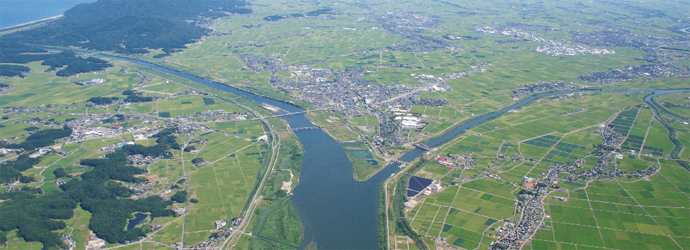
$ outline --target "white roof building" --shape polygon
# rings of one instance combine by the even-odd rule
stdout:
[[[416,117],[403,117],[402,120],[402,126],[406,128],[417,128],[419,125],[420,119]]]

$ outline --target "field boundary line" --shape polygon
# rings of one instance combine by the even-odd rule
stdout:
[[[587,198],[588,206],[589,204],[590,211],[595,222],[597,230],[598,230],[600,236],[600,240],[601,240],[604,247],[606,247],[606,242],[605,244],[604,238],[601,232],[600,227],[597,220],[596,216],[589,200],[589,197],[586,189],[583,189],[584,192]],[[555,241],[555,238],[554,239]]]
[[[616,183],[629,195],[631,199],[637,203],[645,212],[657,225],[679,248],[683,249],[683,247],[666,231],[667,230],[663,228],[649,212],[643,207],[641,205],[627,190],[627,189],[616,180]]]

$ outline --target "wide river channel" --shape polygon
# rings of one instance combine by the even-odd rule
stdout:
[[[399,164],[391,164],[366,181],[354,181],[352,167],[345,153],[340,147],[340,143],[331,138],[321,130],[295,131],[305,149],[301,177],[292,197],[292,201],[300,220],[304,227],[304,238],[301,248],[311,243],[322,249],[378,249],[378,222],[377,209],[379,188],[384,181],[398,170]],[[653,96],[657,95],[690,91],[690,89],[666,90],[589,90],[579,89],[558,91],[539,94],[522,100],[502,110],[477,117],[433,140],[425,143],[432,148],[456,136],[469,128],[514,109],[521,107],[539,98],[550,95],[583,91],[622,92],[654,92]],[[282,109],[277,114],[303,111],[303,109],[292,104],[264,97],[232,87],[142,61],[100,54],[95,55],[134,63],[181,77],[214,88],[250,98],[261,104],[265,103]],[[292,128],[308,127],[315,126],[304,114],[283,117]],[[425,151],[416,148],[401,156],[400,160],[409,162],[421,156]],[[650,96],[644,100],[655,106]]]

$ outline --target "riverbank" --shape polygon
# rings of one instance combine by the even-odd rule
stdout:
[[[587,90],[581,90],[577,92],[586,91],[590,93],[605,92],[614,92],[623,94],[631,92],[642,94],[653,92],[656,95],[684,92],[690,91],[690,89],[664,90],[597,90],[589,89]],[[574,91],[570,91],[566,92],[562,91],[553,93],[539,95],[529,98],[526,103],[523,101],[519,103],[519,107],[514,105],[507,109],[514,109],[523,106],[527,106],[531,103],[533,104],[550,96],[572,92]],[[492,119],[496,119],[504,115],[508,115],[505,109],[500,111],[501,115],[491,116],[491,114],[477,118],[478,119],[487,118],[475,123],[475,119],[463,125],[466,129],[470,129],[471,127],[480,125]],[[435,141],[439,143],[430,142],[431,145],[446,145],[454,140],[450,137],[448,141]],[[404,225],[399,222],[390,222],[386,224],[389,224],[393,227],[400,225]],[[649,105],[653,105],[646,97],[644,103],[648,103]],[[396,218],[401,217],[396,215],[388,219],[397,220]],[[391,176],[386,183],[387,183],[395,178]],[[467,126],[468,123],[473,123],[472,126]],[[394,199],[394,197],[387,197],[387,199]],[[390,209],[397,209],[394,207],[387,207]],[[414,238],[414,234],[409,236]],[[387,237],[395,237],[390,235]],[[459,135],[463,131],[460,131]],[[396,231],[400,233],[400,230]]]
[[[379,242],[377,217],[378,213],[378,192],[381,184],[398,170],[399,164],[390,164],[366,181],[360,182],[352,178],[352,166],[339,143],[320,130],[308,130],[296,132],[305,149],[300,185],[295,188],[294,195],[291,199],[305,231],[302,247],[311,242],[315,242],[322,248],[376,248]],[[266,98],[225,85],[142,61],[120,58],[127,61],[175,75],[206,86],[229,92],[280,108],[284,112],[299,112],[304,110],[299,107],[279,100]],[[556,94],[595,90],[572,90],[549,93],[545,93],[524,99],[509,107],[470,120],[442,136],[426,143],[431,147],[444,143],[471,127],[530,103],[539,98]],[[294,128],[314,126],[304,113],[283,118]],[[414,148],[403,155],[398,159],[409,162],[414,160],[427,151]],[[681,92],[681,90],[597,90],[605,92]],[[115,60],[119,57],[107,56]]]

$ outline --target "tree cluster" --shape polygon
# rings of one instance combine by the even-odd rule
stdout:
[[[123,148],[98,159],[81,159],[80,164],[93,167],[92,171],[84,173],[80,177],[72,179],[59,187],[65,192],[57,192],[45,194],[39,189],[25,188],[20,191],[0,194],[0,199],[7,201],[0,203],[0,231],[18,230],[17,235],[27,241],[38,241],[43,243],[45,249],[64,248],[66,247],[57,233],[51,232],[57,230],[64,229],[66,225],[61,220],[71,219],[74,215],[73,210],[79,205],[83,209],[93,213],[88,227],[99,237],[111,243],[120,243],[137,240],[148,233],[147,228],[137,228],[130,230],[124,230],[132,213],[139,212],[150,213],[153,218],[157,217],[174,216],[174,211],[165,208],[172,205],[172,201],[168,201],[156,196],[135,200],[127,199],[134,193],[130,189],[122,186],[114,181],[134,183],[147,181],[133,176],[145,173],[145,170],[128,165],[128,155],[134,152]],[[15,161],[3,164],[0,170],[4,179],[6,170],[15,170],[20,176],[22,171],[38,163],[41,158],[31,158],[26,155],[22,155]],[[170,147],[170,137],[174,143],[174,129],[167,129],[158,134],[159,142],[165,144],[165,149]],[[176,201],[186,200],[186,190],[176,193]],[[58,168],[53,172],[58,176],[65,176],[64,169]],[[139,148],[144,152],[150,152],[146,148]]]
[[[10,144],[3,147],[8,148],[30,150],[51,145],[58,139],[71,136],[72,129],[64,125],[63,129],[49,129],[37,132],[31,135],[24,141],[20,143],[16,144]]]
[[[313,17],[318,16],[322,14],[333,14],[333,9],[331,8],[322,8],[314,11],[311,11],[305,14],[300,13],[296,13],[281,15],[275,15],[264,17],[263,20],[268,21],[278,21],[282,19],[291,18]]]
[[[56,72],[57,77],[58,76],[66,77],[88,72],[103,70],[113,65],[104,60],[93,57],[84,58],[78,57],[72,52],[66,51],[56,54],[52,54],[43,61],[41,65],[52,66],[49,70],[55,70],[67,66],[67,67]]]
[[[6,62],[4,59],[8,56],[22,54],[29,54],[46,53],[48,52],[44,49],[32,46],[25,45],[20,43],[9,41],[5,39],[0,39],[0,55],[0,59],[2,62]]]
[[[196,165],[196,164],[204,162],[204,159],[202,158],[195,158],[191,160],[191,163]]]
[[[61,178],[67,176],[66,172],[65,172],[64,168],[58,167],[60,168],[56,168],[53,172],[53,173],[56,177],[57,178]]]
[[[49,53],[45,50],[24,45],[17,42],[4,41],[5,35],[0,40],[0,63],[14,63],[25,64],[31,62],[43,60],[42,65],[51,66],[49,70],[57,70],[56,75],[65,77],[88,72],[103,70],[113,65],[105,61],[94,57],[82,58],[71,52],[67,51],[59,53]],[[11,65],[0,65],[0,75],[9,76],[23,76],[22,72],[27,72],[31,69],[25,66]],[[58,69],[66,66],[65,68],[58,70]]]
[[[132,103],[143,102],[149,102],[154,100],[154,98],[152,97],[145,97],[140,93],[138,93],[132,90],[124,90],[122,94],[127,96],[128,97],[123,100],[126,102]]]
[[[187,192],[185,191],[180,191],[176,193],[171,197],[171,200],[177,203],[183,203],[187,201]]]
[[[23,176],[21,172],[31,168],[36,164],[40,163],[40,157],[34,158],[29,157],[27,153],[19,156],[16,160],[2,163],[0,165],[0,183],[7,183],[12,182],[18,180],[21,182],[31,182],[33,178],[27,176]]]
[[[75,215],[73,211],[77,206],[77,202],[72,199],[68,196],[58,193],[42,194],[41,189],[34,189],[26,188],[21,191],[8,193],[3,195],[2,199],[8,199],[0,204],[0,231],[8,231],[17,229],[17,236],[24,238],[25,241],[40,241],[45,249],[65,248],[65,245],[57,234],[50,231],[63,229],[66,227],[65,223],[58,220],[66,220],[71,218]]]
[[[0,66],[0,76],[12,77],[17,76],[21,77],[25,77],[24,73],[29,72],[31,69],[28,67],[17,65],[7,65],[3,64],[1,65]],[[3,87],[1,86],[0,86],[1,89]]]
[[[156,157],[163,156],[161,157],[168,158],[173,155],[167,150],[172,149],[180,150],[180,145],[176,141],[174,136],[171,131],[174,131],[174,129],[165,129],[153,136],[156,140],[157,144],[154,146],[150,146],[148,147],[136,144],[134,145],[126,145],[122,147],[122,151],[130,155],[138,155]]]
[[[176,128],[166,128],[153,135],[152,137],[156,138],[160,138],[167,137],[174,134],[177,131]]]
[[[101,122],[109,124],[116,123],[124,122],[126,121],[126,117],[122,114],[116,114],[104,120]]]
[[[97,105],[106,105],[110,104],[119,100],[119,98],[117,97],[93,97],[87,100],[87,102],[89,102],[93,103]]]
[[[18,63],[22,64],[39,61],[43,61],[40,65],[50,66],[50,70],[58,70],[55,74],[59,76],[71,76],[82,73],[103,70],[114,65],[102,60],[94,57],[82,58],[71,52],[67,51],[59,53],[50,53],[46,50],[20,44],[14,41],[0,40],[0,63]],[[32,69],[23,66],[11,65],[0,65],[0,75],[6,74],[6,76],[24,76],[22,72],[28,72]],[[59,69],[65,66],[67,68]]]

